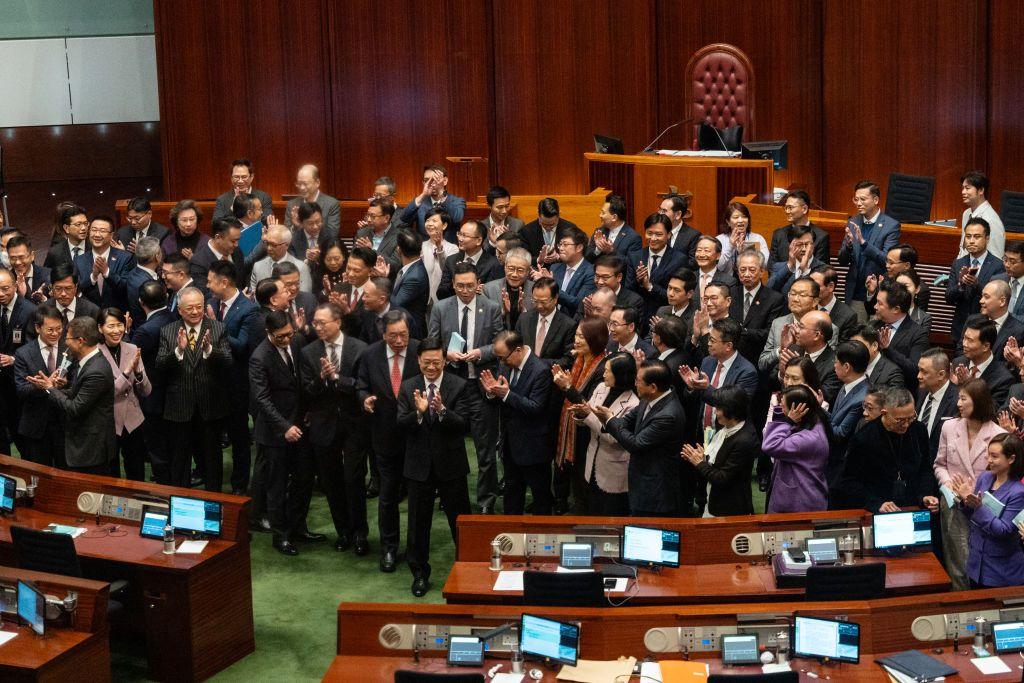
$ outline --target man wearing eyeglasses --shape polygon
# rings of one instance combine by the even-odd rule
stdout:
[[[57,265],[65,264],[73,266],[76,258],[84,253],[88,247],[86,240],[88,234],[89,222],[85,209],[72,203],[61,211],[61,231],[65,238],[50,248],[43,265],[53,270]]]
[[[515,328],[521,314],[533,309],[532,291],[534,283],[528,277],[531,271],[531,256],[525,248],[513,248],[506,254],[504,267],[505,277],[484,284],[482,292],[483,296],[502,305],[503,315],[506,330]]]
[[[267,193],[253,187],[255,177],[254,166],[251,160],[247,158],[240,158],[233,161],[231,165],[231,181],[232,189],[218,196],[213,214],[212,221],[232,216],[232,210],[234,199],[239,195],[245,193],[249,194],[260,200],[263,220],[272,213],[272,197]]]
[[[127,275],[135,268],[135,260],[133,255],[112,245],[114,223],[108,216],[94,216],[90,222],[88,233],[89,248],[75,259],[75,266],[82,284],[82,294],[101,308],[114,307],[127,311],[128,305],[126,293]]]
[[[399,257],[396,253],[398,231],[401,226],[395,224],[394,217],[396,210],[395,204],[384,199],[372,198],[370,202],[362,225],[358,230],[355,237],[355,245],[372,249],[379,255],[384,257],[392,266],[400,267]]]
[[[145,237],[153,237],[160,241],[169,234],[169,228],[152,220],[152,210],[150,201],[144,197],[136,197],[128,201],[127,210],[127,224],[120,227],[116,234],[116,239],[127,251],[134,253],[138,241]]]
[[[289,228],[293,227],[293,211],[297,212],[299,205],[304,202],[315,203],[321,208],[324,221],[323,235],[325,239],[338,238],[340,223],[340,205],[337,199],[320,191],[320,177],[318,168],[311,164],[306,164],[297,171],[295,186],[299,196],[293,198],[288,201],[285,212],[285,225]]]
[[[785,361],[780,356],[780,352],[796,342],[796,324],[807,313],[819,308],[820,287],[816,281],[809,277],[804,277],[795,281],[787,295],[789,314],[776,318],[772,323],[765,346],[758,359],[758,367],[761,372],[774,380],[785,366]],[[831,338],[828,343],[833,346],[838,338],[838,331],[833,324]]]
[[[254,291],[259,281],[271,277],[274,265],[283,261],[291,262],[298,268],[300,276],[300,291],[312,292],[312,282],[309,268],[306,263],[288,252],[293,237],[292,231],[284,226],[276,225],[269,229],[264,239],[267,250],[267,256],[254,264],[252,270],[249,281],[250,288]]]

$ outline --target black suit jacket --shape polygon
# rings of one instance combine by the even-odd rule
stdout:
[[[884,502],[891,501],[900,507],[921,506],[923,496],[934,495],[937,489],[933,472],[926,430],[919,421],[913,422],[902,437],[889,433],[884,427],[880,418],[868,423],[851,437],[841,489],[846,505],[862,507],[876,514]]]
[[[422,375],[403,381],[397,406],[397,421],[405,430],[405,457],[403,475],[413,481],[424,482],[433,474],[438,480],[447,481],[466,477],[470,472],[465,446],[465,434],[468,428],[472,402],[470,398],[471,387],[467,381],[450,372],[444,372],[439,390],[445,411],[443,415],[431,417],[429,412],[418,419],[414,398],[414,390],[426,392],[426,384]]]
[[[357,337],[369,345],[381,341],[383,338],[384,327],[383,318],[374,312],[361,309],[360,316],[359,331]],[[414,319],[408,311],[392,306],[389,311],[397,311],[402,313],[405,319],[410,332],[410,337],[415,338],[413,332],[416,328]]]
[[[742,285],[733,289],[729,317],[741,323],[743,330],[739,348],[740,354],[756,366],[761,353],[764,349],[773,319],[785,315],[788,309],[786,297],[762,284],[753,299],[746,317],[743,316],[743,308],[746,291]]]
[[[25,297],[18,295],[15,300],[9,319],[6,333],[0,336],[0,354],[9,355],[14,355],[16,350],[31,339],[35,339],[36,335],[34,324],[34,315],[37,307]],[[0,368],[0,377],[4,374],[10,375],[12,367]]]
[[[906,386],[905,378],[900,368],[890,361],[884,355],[880,355],[877,363],[874,369],[868,376],[868,381],[870,386],[876,388],[901,388]]]
[[[950,383],[938,405],[932,407],[934,418],[932,425],[932,430],[928,437],[930,458],[934,462],[939,444],[944,418],[954,418],[959,416],[959,410],[957,406],[958,390],[955,384]],[[929,393],[924,389],[920,389],[917,394],[917,400],[916,407],[919,417]],[[1024,389],[1024,385],[1014,385],[1009,392],[1012,396],[1015,386]],[[997,404],[997,410],[1003,409]]]
[[[740,430],[725,440],[718,451],[715,464],[711,465],[706,459],[697,465],[703,489],[705,484],[710,483],[711,487],[708,505],[708,512],[715,517],[754,514],[750,483],[753,464],[761,454],[761,436],[751,420],[747,420]]]
[[[658,266],[649,276],[651,287],[649,291],[645,288],[640,286],[636,279],[636,269],[639,264],[647,265],[650,261],[649,247],[641,250],[637,260],[627,265],[628,271],[626,275],[631,288],[643,298],[646,306],[642,316],[645,320],[653,316],[660,307],[667,304],[667,286],[671,275],[686,264],[686,257],[681,253],[668,247],[658,262]]]
[[[1008,315],[1002,326],[999,330],[995,344],[992,348],[994,356],[999,360],[1004,360],[1003,351],[1006,343],[1011,336],[1015,338],[1019,343],[1024,343],[1024,323],[1018,320],[1013,315]],[[958,349],[962,350],[962,336],[958,342]]]
[[[405,309],[412,317],[414,325],[410,330],[410,336],[414,338],[423,338],[426,334],[426,318],[430,294],[429,279],[424,263],[420,259],[410,265],[405,273],[396,272],[396,277],[390,300],[393,307]]]
[[[515,383],[511,384],[511,368],[503,363],[499,366],[499,375],[505,377],[510,383],[510,391],[505,399],[493,399],[500,409],[501,431],[505,436],[505,452],[518,465],[535,465],[550,461],[554,454],[547,448],[547,434],[551,422],[543,419],[552,385],[552,375],[548,365],[531,353],[527,358]]]
[[[116,231],[116,240],[120,242],[126,249],[131,242],[136,239],[137,232],[134,229],[131,224],[125,224]],[[169,234],[170,230],[168,227],[151,220],[150,224],[147,230],[147,236],[161,241]]]
[[[951,326],[951,332],[953,339],[960,339],[962,335],[966,321],[970,316],[980,312],[980,296],[985,285],[991,280],[1005,273],[1005,268],[1001,259],[987,251],[977,276],[977,282],[973,285],[959,286],[959,276],[962,268],[969,266],[972,258],[969,254],[955,260],[950,270],[945,295],[946,302],[954,307],[954,314]]]
[[[568,370],[573,365],[573,358],[571,354],[576,327],[576,323],[573,319],[556,309],[552,318],[539,353],[539,358],[546,362],[549,367],[556,363]],[[523,338],[526,344],[530,346],[536,355],[538,350],[533,348],[535,344],[539,313],[535,310],[531,310],[520,315],[516,325],[516,330]]]
[[[325,380],[321,378],[321,359],[327,356],[326,347],[323,341],[318,339],[304,348],[301,353],[301,372],[303,383],[304,398],[309,407],[309,438],[313,445],[327,447],[333,442],[338,428],[351,428],[361,414],[361,408],[358,404],[358,365],[367,345],[360,339],[344,334],[341,355],[339,359],[338,378]]]
[[[36,341],[21,346],[15,353],[14,372],[17,398],[21,405],[18,433],[27,438],[38,439],[43,437],[48,428],[59,427],[63,421],[62,411],[50,400],[45,391],[39,389],[27,381],[26,377],[47,371],[47,364]],[[60,367],[62,355],[65,351],[62,339],[57,349],[56,366]]]
[[[293,426],[301,426],[303,413],[299,356],[301,348],[293,338],[290,350],[293,362],[290,370],[278,349],[266,338],[256,348],[249,359],[249,386],[254,424],[254,439],[257,444],[279,447],[286,447],[285,433]]]
[[[918,382],[917,378],[918,368],[918,362],[922,353],[929,348],[929,342],[927,330],[907,316],[903,320],[896,332],[892,335],[888,347],[882,350],[884,357],[896,364],[903,373],[906,386],[913,392],[917,390]]]
[[[677,513],[680,484],[678,470],[679,454],[683,440],[685,419],[683,410],[674,392],[656,403],[647,414],[648,402],[644,400],[623,417],[610,419],[604,427],[630,454],[628,473],[628,491],[631,513],[657,513],[668,517]]]
[[[670,242],[671,247],[678,252],[684,257],[684,265],[692,270],[697,268],[695,257],[695,250],[702,233],[684,222],[674,242]]]
[[[991,392],[995,407],[1002,406],[1007,402],[1010,387],[1017,381],[1003,362],[993,357],[992,361],[979,377],[987,383]],[[970,361],[964,356],[959,356],[952,361],[952,368],[960,365],[970,368]]]
[[[224,418],[229,412],[231,404],[228,390],[232,358],[231,352],[223,324],[204,317],[201,323],[195,350],[185,348],[181,362],[175,355],[178,331],[184,324],[182,320],[177,320],[164,326],[160,334],[160,345],[156,361],[156,366],[165,384],[164,419],[174,422],[190,422],[196,413],[205,422]],[[209,330],[212,350],[208,358],[203,358],[202,340]]]
[[[486,283],[496,279],[504,278],[504,270],[495,255],[482,251],[476,261],[476,269],[479,282]],[[436,299],[440,300],[454,295],[453,282],[454,266],[465,259],[465,253],[461,251],[446,258],[443,268],[442,277],[437,290]]]
[[[207,284],[208,271],[211,264],[219,259],[213,252],[208,242],[198,247],[190,260],[189,269],[194,285],[202,290],[207,298],[211,296]],[[236,249],[231,256],[231,261],[235,266],[237,275],[235,284],[241,291],[249,286],[250,275],[247,271],[245,260],[240,249]]]
[[[860,325],[856,312],[849,305],[835,297],[835,302],[829,314],[832,322],[836,327],[838,331],[838,343],[848,341],[856,332]]]
[[[526,249],[530,252],[535,264],[540,251],[544,244],[543,229],[540,225],[539,220],[536,219],[525,224],[518,234],[525,244]],[[558,233],[571,228],[579,228],[574,223],[560,217],[555,229],[555,238],[553,246],[557,247]]]
[[[827,346],[814,362],[815,367],[818,372],[821,384],[821,390],[825,400],[832,406],[834,405],[839,392],[843,385],[836,375],[834,367],[835,354],[831,346]]]
[[[403,452],[405,440],[404,430],[396,425],[398,405],[398,398],[394,395],[391,380],[391,368],[388,361],[389,348],[383,340],[369,345],[363,353],[358,369],[358,401],[361,406],[369,396],[376,396],[373,412],[366,416],[371,428],[371,443],[375,454],[392,457]],[[415,378],[419,378],[421,374],[417,359],[419,342],[410,339],[409,345],[403,353],[404,359],[402,365],[402,382]]]
[[[140,350],[143,364],[151,380],[152,390],[148,396],[139,396],[140,407],[146,416],[161,416],[163,412],[166,383],[162,374],[157,367],[156,360],[159,351],[161,328],[175,321],[175,317],[169,309],[165,308],[155,312],[147,319],[141,319],[133,328],[129,341],[137,346]]]
[[[773,231],[769,248],[769,257],[768,268],[770,273],[772,264],[782,261],[788,261],[789,255],[789,248],[792,226],[788,224]],[[826,231],[810,223],[812,228],[814,257],[824,263],[829,263],[830,237]]]
[[[44,260],[44,266],[52,270],[59,265],[75,266],[68,243],[67,239],[61,237],[60,241],[50,247]],[[83,249],[88,247],[87,243],[83,243]]]
[[[103,465],[113,460],[116,452],[116,443],[114,413],[114,379],[111,367],[102,354],[98,352],[80,367],[74,380],[66,391],[54,390],[47,392],[50,399],[64,414],[66,422],[65,433],[65,456],[70,467],[85,467]]]

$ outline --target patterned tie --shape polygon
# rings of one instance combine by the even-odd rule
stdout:
[[[743,315],[744,321],[749,313],[749,310],[752,304],[752,295],[749,291],[745,295],[743,309]]]
[[[929,434],[931,434],[931,425],[930,425],[933,408],[933,396],[930,392],[922,409],[920,421],[924,424]]]
[[[187,341],[189,349],[193,352],[196,348],[197,340],[197,334],[195,329],[190,328],[187,333]]]
[[[650,269],[650,273],[653,274],[657,270],[660,257],[659,255],[652,255],[652,264]]]
[[[338,361],[337,348],[337,344],[329,344],[329,361],[336,369],[339,368]]]
[[[436,417],[433,405],[436,392],[436,384],[430,383],[428,387],[428,397],[429,415],[432,420]]]
[[[102,297],[104,286],[105,277],[101,274],[98,274],[96,279],[97,290]]]
[[[68,308],[64,308],[62,312],[65,327],[66,327],[70,320],[70,309]]]
[[[977,378],[979,374],[979,371],[977,365],[972,365],[969,373],[971,378]]]
[[[221,302],[219,310],[218,321],[223,321],[226,315],[228,308],[227,304],[225,302]]]
[[[402,377],[402,373],[400,364],[401,358],[400,354],[396,353],[393,357],[393,363],[391,368],[390,379],[394,396],[397,398],[399,394]]]
[[[541,355],[541,351],[547,330],[547,322],[545,318],[541,317],[538,322],[537,330],[535,340],[534,349],[535,355],[539,356]]]
[[[971,263],[971,267],[975,269],[979,268],[980,264],[979,260],[976,258],[972,258]]]
[[[56,350],[54,346],[47,345],[47,350],[48,353],[47,358],[47,373],[51,375],[55,372],[56,368]]]
[[[714,423],[713,418],[713,407],[709,404],[705,403],[705,407],[703,419],[703,424],[704,428],[713,427]],[[709,386],[709,388],[718,388],[719,381],[721,372],[723,367],[723,363],[720,360],[717,365],[716,370]]]

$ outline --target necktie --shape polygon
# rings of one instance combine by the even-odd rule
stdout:
[[[9,311],[7,306],[0,306],[0,342],[6,342],[9,330]]]
[[[535,340],[534,349],[535,354],[539,357],[541,355],[541,351],[547,330],[547,322],[544,317],[539,318]]]
[[[571,281],[574,274],[575,268],[571,267],[567,267],[561,286],[563,290],[568,288],[568,286]]]
[[[359,289],[354,289],[353,292],[354,292],[353,307],[357,307],[360,303],[362,298],[362,291]]]
[[[98,274],[96,278],[96,283],[98,292],[102,297],[104,286],[104,277],[102,274]]]
[[[338,363],[338,353],[337,344],[330,344],[329,357],[329,361],[335,368],[340,369]]]
[[[189,349],[193,351],[195,350],[197,342],[197,334],[195,330],[190,328],[187,333],[187,341]]]
[[[56,369],[56,351],[55,347],[51,346],[47,346],[47,373],[52,375]]]
[[[400,363],[401,355],[396,353],[393,357],[393,363],[391,368],[390,379],[393,392],[395,397],[398,397],[402,379],[402,375]]]
[[[840,390],[835,403],[834,412],[838,412],[846,398],[847,394],[845,387]]]
[[[519,368],[513,368],[511,373],[510,382],[510,386],[515,386],[519,378]]]
[[[650,271],[651,275],[657,270],[660,257],[659,255],[652,255],[652,263]]]
[[[75,259],[82,254],[82,250],[81,246],[75,246],[72,251],[73,252],[72,256],[74,260]]]
[[[971,267],[976,269],[979,268],[980,263],[978,262],[980,261],[976,258],[972,258],[971,263]]]
[[[977,378],[979,373],[978,368],[976,365],[972,365],[970,369],[970,373],[969,373],[971,378]]]
[[[931,425],[930,425],[933,407],[933,395],[929,393],[921,412],[920,420],[925,426],[929,434],[931,433]]]
[[[462,314],[460,326],[460,336],[464,339],[463,350],[464,354],[468,349],[468,321],[469,307],[465,305],[462,310]]]
[[[428,387],[428,398],[429,414],[431,419],[435,419],[435,414],[433,406],[434,399],[436,391],[436,384],[430,383]]]
[[[700,279],[701,283],[700,288],[700,295],[701,299],[703,299],[705,287],[709,283],[711,276],[710,274],[702,273]]]
[[[220,306],[219,311],[218,321],[223,321],[226,315],[228,308],[226,302],[221,302]]]
[[[290,349],[285,348],[281,350],[285,362],[288,368],[291,375],[295,376],[295,370],[293,361],[290,353]]]
[[[745,295],[743,309],[743,316],[745,320],[752,304],[752,295],[749,291]]]
[[[714,423],[713,418],[713,407],[709,404],[705,403],[705,407],[703,419],[703,426],[706,428],[713,427]],[[723,366],[723,364],[720,360],[717,365],[716,370],[709,386],[709,388],[718,388],[719,379]]]
[[[70,320],[70,309],[65,307],[62,311],[62,315],[64,320],[65,327],[66,327]]]

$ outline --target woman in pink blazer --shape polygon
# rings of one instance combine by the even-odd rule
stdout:
[[[152,389],[138,347],[123,340],[126,332],[126,315],[119,309],[111,307],[101,310],[99,318],[99,329],[104,341],[100,346],[101,351],[112,368],[115,384],[114,416],[118,447],[118,452],[123,453],[125,474],[128,479],[143,481],[145,477],[146,446],[141,428],[144,418],[137,396],[148,396]],[[120,457],[116,455],[111,465],[111,476],[121,477]]]
[[[967,590],[969,586],[967,574],[969,519],[955,503],[951,508],[948,502],[953,495],[952,481],[955,474],[974,482],[986,470],[988,446],[993,437],[1006,431],[996,423],[996,411],[988,385],[982,379],[971,379],[959,387],[958,407],[961,418],[946,420],[942,426],[938,449],[933,468],[941,493],[938,499],[940,514],[945,567],[955,590]]]

